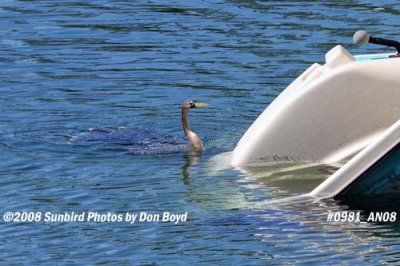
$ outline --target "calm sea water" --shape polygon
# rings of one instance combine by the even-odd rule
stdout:
[[[0,201],[1,216],[8,211],[48,212],[61,214],[66,212],[133,213],[188,213],[188,221],[177,224],[162,222],[121,223],[104,222],[47,223],[43,221],[28,223],[6,223],[0,218],[0,262],[5,265],[24,263],[31,265],[78,264],[135,265],[190,264],[247,265],[314,264],[378,264],[400,262],[400,230],[397,223],[369,224],[336,223],[326,222],[328,211],[344,210],[361,206],[332,200],[317,201],[303,196],[335,169],[317,166],[309,169],[280,169],[269,168],[240,171],[229,166],[225,161],[241,136],[258,115],[294,78],[313,62],[323,62],[325,53],[336,44],[343,44],[353,53],[366,53],[387,50],[371,45],[359,49],[351,43],[351,36],[358,29],[365,29],[381,37],[396,38],[399,32],[400,6],[396,1],[273,1],[85,1],[5,1],[0,2],[1,31],[0,46]],[[152,130],[160,134],[182,136],[180,121],[180,105],[187,98],[208,102],[211,106],[191,113],[191,126],[205,142],[207,149],[200,158],[186,153],[143,156],[132,155],[119,148],[70,145],[69,139],[93,127],[116,128],[122,126]]]

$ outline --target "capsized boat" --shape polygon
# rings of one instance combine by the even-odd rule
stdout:
[[[347,161],[345,165],[312,191],[311,195],[318,197],[335,197],[350,193],[383,193],[400,190],[400,185],[395,177],[400,175],[400,77],[398,73],[400,66],[400,43],[395,41],[371,37],[364,31],[358,31],[353,38],[356,44],[374,43],[393,47],[397,49],[397,53],[352,55],[343,47],[338,45],[325,54],[325,64],[313,64],[289,85],[265,110],[250,127],[240,140],[233,152],[232,164],[237,167],[268,165],[277,163],[304,162],[314,162],[329,164]],[[381,172],[372,173],[378,168]],[[385,160],[390,158],[390,163]]]
[[[400,120],[395,123],[368,145],[360,152],[333,174],[311,191],[310,195],[320,198],[332,197],[335,198],[340,198],[352,196],[366,196],[371,195],[392,194],[397,195],[400,191]]]
[[[352,55],[343,47],[339,45],[329,51],[325,56],[326,61],[324,65],[316,63],[312,65],[288,86],[265,110],[250,127],[240,140],[233,152],[232,164],[236,166],[282,162],[288,162],[317,161],[323,163],[333,163],[351,158],[384,132],[400,118],[400,58],[395,54]]]

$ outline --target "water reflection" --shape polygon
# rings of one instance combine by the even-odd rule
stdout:
[[[201,153],[194,151],[189,151],[191,152],[187,152],[183,157],[185,163],[181,168],[182,170],[183,182],[186,186],[187,185],[190,183],[190,174],[189,170],[192,165],[198,163],[201,157]]]
[[[278,164],[260,167],[243,167],[239,169],[247,176],[256,180],[261,184],[267,187],[271,187],[291,193],[308,193],[310,192],[321,183],[330,175],[338,169],[336,165],[325,165],[313,163],[307,164]]]

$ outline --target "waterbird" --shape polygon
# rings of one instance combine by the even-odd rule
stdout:
[[[195,132],[192,131],[189,125],[188,116],[190,109],[195,108],[200,108],[204,107],[208,105],[209,104],[205,103],[194,101],[187,101],[189,102],[184,102],[181,113],[182,123],[183,129],[185,134],[189,140],[189,142],[193,150],[197,152],[201,152],[204,150],[204,146],[202,142]]]
[[[191,151],[200,153],[205,149],[203,143],[196,133],[191,128],[189,124],[189,113],[191,109],[205,107],[209,104],[203,102],[199,102],[195,100],[192,100],[183,102],[181,109],[181,118],[183,131],[189,141],[188,142],[175,136],[163,136],[158,134],[152,130],[147,130],[132,128],[120,127],[114,130],[99,128],[90,128],[89,131],[71,138],[70,143],[77,145],[90,145],[113,146],[121,146],[126,147],[129,152],[142,155],[151,154],[161,154],[174,153],[186,151]]]

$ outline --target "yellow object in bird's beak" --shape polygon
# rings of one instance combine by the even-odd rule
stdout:
[[[200,108],[208,106],[208,104],[206,103],[201,102],[197,102],[193,105],[195,105],[195,108]]]

